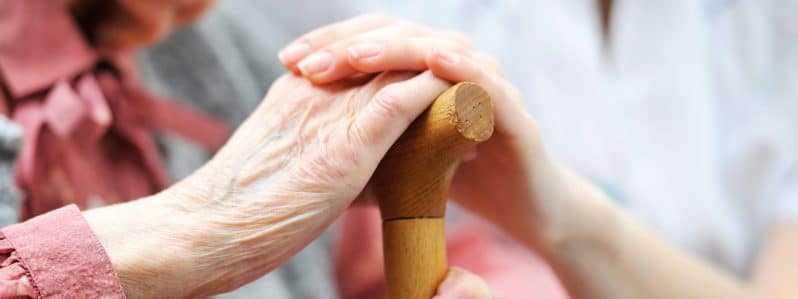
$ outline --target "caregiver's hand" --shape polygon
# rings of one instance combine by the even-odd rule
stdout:
[[[436,295],[431,299],[491,299],[491,294],[488,285],[478,276],[463,269],[457,268],[450,268],[445,279],[439,286]]]
[[[460,165],[452,184],[451,197],[461,205],[495,223],[514,236],[536,247],[570,233],[565,230],[592,226],[570,225],[565,222],[590,221],[591,215],[583,217],[579,214],[593,209],[577,201],[571,194],[582,192],[597,192],[592,186],[551,161],[545,152],[534,120],[523,107],[520,93],[505,77],[501,68],[493,58],[472,49],[468,40],[461,34],[430,29],[392,18],[375,15],[366,15],[324,27],[306,34],[288,45],[278,56],[288,69],[295,70],[315,82],[328,83],[362,73],[375,73],[391,70],[430,70],[437,76],[454,82],[467,81],[476,82],[485,88],[493,99],[496,123],[493,138],[478,146],[478,158]]]
[[[493,138],[479,146],[479,155],[475,160],[461,165],[454,178],[452,196],[458,202],[495,223],[530,247],[540,251],[573,298],[750,298],[751,289],[731,276],[667,244],[610,201],[605,194],[589,182],[554,162],[546,155],[533,121],[520,104],[520,94],[503,77],[500,70],[489,58],[459,44],[460,38],[449,39],[424,33],[434,31],[386,18],[370,16],[354,19],[310,33],[294,43],[281,56],[285,64],[318,82],[329,82],[356,74],[400,69],[411,70],[431,70],[435,75],[453,81],[475,81],[487,89],[495,104],[495,132]],[[308,56],[292,54],[304,44]],[[777,287],[763,289],[779,294],[787,294]],[[781,255],[780,265],[788,259]],[[663,278],[667,278],[669,284],[662,284]],[[325,61],[331,63],[323,68]]]
[[[162,298],[199,297],[231,290],[264,274],[282,264],[325,230],[351,203],[364,187],[383,155],[405,129],[449,84],[427,72],[417,75],[406,73],[385,73],[367,82],[314,86],[299,76],[286,75],[275,82],[263,101],[212,160],[189,177],[158,195],[141,200],[86,212],[86,217],[107,251],[129,297],[158,297]]]

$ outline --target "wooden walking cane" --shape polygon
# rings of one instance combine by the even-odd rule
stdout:
[[[414,121],[387,153],[375,173],[373,179],[374,191],[378,198],[383,224],[383,238],[386,281],[388,299],[429,299],[434,295],[438,285],[444,278],[448,270],[443,218],[445,211],[448,190],[454,173],[464,153],[477,144],[489,138],[493,131],[493,108],[488,94],[475,83],[460,83],[443,92],[425,112]]]

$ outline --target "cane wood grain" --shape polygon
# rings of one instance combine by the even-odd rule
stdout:
[[[437,98],[428,109],[413,122],[386,154],[372,178],[383,221],[383,238],[387,291],[387,297],[391,299],[429,299],[434,295],[438,285],[445,276],[448,269],[446,258],[444,224],[445,210],[448,190],[454,173],[462,158],[463,154],[478,143],[487,140],[493,133],[493,106],[488,94],[479,86],[473,83],[460,83],[448,89]]]

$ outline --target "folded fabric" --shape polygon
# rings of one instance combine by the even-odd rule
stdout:
[[[39,216],[22,223],[3,228],[0,232],[0,298],[124,298],[124,292],[107,254],[79,211],[73,204]]]
[[[137,87],[132,53],[115,49],[98,49],[86,40],[60,0],[34,0],[26,1],[0,0],[0,101],[0,112],[21,125],[24,131],[24,143],[15,174],[15,181],[26,194],[21,213],[22,220],[71,203],[83,208],[124,201],[151,194],[165,187],[168,181],[153,134],[154,129],[169,131],[191,139],[210,151],[217,149],[227,136],[227,126],[211,117],[178,105],[174,101],[158,98]]]

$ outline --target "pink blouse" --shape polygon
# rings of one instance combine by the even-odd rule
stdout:
[[[26,195],[21,212],[24,219],[73,203],[83,208],[126,201],[154,193],[169,184],[153,134],[154,130],[161,129],[181,135],[213,151],[224,142],[228,130],[224,124],[208,116],[147,93],[137,85],[132,52],[98,48],[88,43],[64,5],[58,0],[0,0],[0,112],[22,126],[24,131],[24,146],[17,163],[15,179]]]
[[[227,127],[213,118],[149,94],[137,86],[131,53],[97,48],[89,44],[60,0],[0,0],[0,113],[21,125],[24,131],[24,144],[16,166],[15,181],[26,194],[21,209],[23,219],[46,213],[0,231],[0,298],[124,298],[124,293],[106,254],[77,209],[130,200],[156,192],[169,184],[153,134],[154,130],[161,129],[181,135],[196,142],[211,152],[219,147],[227,137]]]
[[[0,298],[125,298],[122,287],[106,253],[75,205],[70,205],[6,228],[0,230]]]

